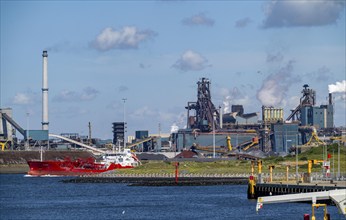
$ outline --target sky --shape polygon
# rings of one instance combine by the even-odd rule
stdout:
[[[315,90],[317,96],[316,105],[327,104],[328,93],[332,91],[335,108],[335,126],[345,126],[346,102],[345,1],[322,0],[240,1],[54,1],[1,1],[1,40],[0,108],[12,108],[14,120],[25,129],[41,129],[42,113],[42,50],[48,50],[49,120],[49,133],[77,133],[88,136],[88,122],[92,127],[92,136],[104,139],[112,138],[112,122],[127,121],[127,135],[133,135],[138,130],[147,130],[151,133],[170,133],[173,124],[183,129],[186,125],[186,102],[197,100],[197,81],[204,77],[210,79],[212,100],[215,106],[220,106],[228,113],[231,105],[243,104],[245,113],[260,112],[262,105],[284,108],[285,119],[298,104],[304,84]]]

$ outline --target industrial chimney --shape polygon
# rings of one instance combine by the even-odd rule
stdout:
[[[42,130],[48,130],[49,121],[48,120],[48,72],[47,68],[48,60],[48,54],[46,50],[44,50],[42,55],[43,59],[43,69],[42,88]]]
[[[329,105],[330,105],[334,104],[332,102],[332,93],[329,93]]]

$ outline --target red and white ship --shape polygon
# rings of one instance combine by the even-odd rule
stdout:
[[[64,176],[76,176],[88,174],[96,174],[116,169],[131,168],[138,166],[140,162],[134,153],[131,152],[130,149],[126,149],[123,151],[105,153],[102,157],[102,159],[100,162],[96,162],[94,158],[82,159],[78,159],[73,161],[66,157],[64,160],[33,160],[27,161],[30,168],[28,175],[35,176],[55,175]]]

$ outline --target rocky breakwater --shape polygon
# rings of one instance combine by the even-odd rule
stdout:
[[[27,160],[40,160],[40,151],[0,151],[0,173],[27,173],[29,169],[27,164]],[[85,151],[57,151],[51,150],[53,151],[43,151],[43,160],[52,160],[63,159],[67,157],[72,159],[93,157],[92,153]]]

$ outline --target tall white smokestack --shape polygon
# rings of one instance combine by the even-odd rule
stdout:
[[[49,125],[48,116],[48,72],[47,68],[48,62],[48,55],[47,51],[43,51],[42,58],[43,56],[43,69],[42,88],[42,130],[48,130]]]

